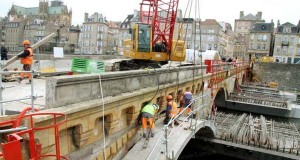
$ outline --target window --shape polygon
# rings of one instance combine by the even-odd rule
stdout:
[[[287,53],[287,47],[285,46],[282,47],[282,52],[285,53]]]
[[[297,55],[300,56],[300,48],[298,48],[298,50]]]
[[[187,43],[187,49],[190,49],[190,43]]]
[[[208,33],[214,33],[214,29],[210,29],[209,28]]]
[[[263,35],[263,41],[265,41],[266,43],[267,39],[267,35]]]
[[[257,41],[262,41],[263,36],[262,35],[258,35],[257,37]]]
[[[300,43],[300,38],[299,36],[298,43],[299,45]]]
[[[254,34],[251,34],[250,39],[253,40],[254,40]]]
[[[257,50],[260,50],[261,48],[260,44],[257,45]]]
[[[288,52],[289,54],[293,54],[294,52],[294,47],[293,46],[289,46]]]
[[[144,25],[140,24],[138,28],[138,51],[141,52],[150,52],[150,25]]]
[[[281,52],[281,46],[277,46],[276,48],[276,52],[279,52],[277,53]]]
[[[206,40],[210,41],[214,41],[214,36],[208,36],[208,39]]]
[[[295,37],[291,36],[290,38],[290,42],[294,42]]]
[[[288,36],[285,36],[283,40],[286,41],[288,41]]]
[[[261,49],[264,50],[266,50],[266,47],[264,43],[262,46],[261,44]]]

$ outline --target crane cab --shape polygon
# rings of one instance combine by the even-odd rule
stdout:
[[[130,30],[131,34],[131,39],[129,40],[124,40],[124,50],[123,54],[125,57],[137,60],[147,60],[161,62],[166,62],[170,60],[173,61],[184,61],[185,59],[185,45],[184,41],[179,40],[175,41],[173,40],[170,48],[168,48],[165,41],[160,41],[153,44],[153,38],[157,38],[158,37],[153,37],[153,30],[151,25],[149,24],[148,24],[139,23],[134,25],[132,29]]]

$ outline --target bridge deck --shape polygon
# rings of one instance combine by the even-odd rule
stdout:
[[[147,159],[153,160],[154,159],[160,159],[158,160],[166,159],[166,146],[164,143],[164,139],[165,139],[164,135],[165,131],[162,129],[164,125],[162,123],[162,119],[160,119],[156,125],[155,133],[154,137],[149,139],[148,143],[147,148],[143,149],[145,144],[146,140],[145,138],[141,138],[133,147],[127,154],[124,158],[124,160]],[[189,128],[190,124],[190,121],[187,121],[183,122],[185,118],[186,117],[180,117],[179,120],[183,123],[179,126],[174,126],[174,128],[169,128],[168,132],[170,136],[168,140],[168,154],[171,158],[172,156],[172,152],[175,159],[177,159],[186,145],[193,136],[193,131]],[[198,119],[196,127],[196,131],[203,127],[205,122],[203,121],[199,121]],[[193,120],[193,124],[195,124],[196,120]],[[151,155],[151,153],[152,149],[153,151]]]
[[[31,96],[31,85],[27,84],[28,80],[25,80],[21,82],[23,83],[13,82],[6,82],[1,84],[5,87],[5,88],[2,93],[2,97],[3,101],[7,101],[14,100],[22,98],[30,98]],[[45,79],[36,79],[35,77],[34,82],[34,95],[37,96],[43,96],[36,99],[35,104],[35,108],[44,109],[45,105],[45,90],[46,86],[45,83]],[[25,108],[29,106],[31,106],[31,99],[26,99],[28,100],[21,100],[13,102],[9,102],[3,103],[3,108],[4,112],[7,110],[19,112],[23,110]]]

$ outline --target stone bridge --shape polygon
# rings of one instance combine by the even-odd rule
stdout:
[[[139,127],[136,122],[140,110],[144,103],[150,100],[160,105],[160,112],[164,110],[166,105],[165,96],[172,95],[179,101],[180,96],[187,88],[191,88],[194,95],[200,95],[203,93],[208,95],[207,102],[210,102],[204,110],[202,114],[209,115],[211,111],[212,101],[221,87],[227,94],[232,92],[236,83],[241,84],[247,65],[237,65],[223,64],[218,66],[221,69],[213,73],[207,73],[207,66],[199,66],[171,67],[163,69],[104,73],[100,75],[81,75],[54,77],[46,79],[46,110],[43,112],[57,112],[67,114],[67,122],[62,125],[59,129],[60,145],[61,154],[66,155],[72,159],[104,159],[104,155],[109,159],[123,157],[138,139],[139,137],[138,133]],[[37,139],[42,145],[42,154],[55,153],[54,138],[54,131],[50,130],[43,130],[35,133]],[[35,126],[41,126],[50,124],[52,119],[48,117],[35,118]]]

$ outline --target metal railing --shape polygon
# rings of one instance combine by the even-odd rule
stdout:
[[[26,100],[31,99],[31,106],[33,113],[34,111],[34,101],[38,98],[44,97],[42,96],[38,96],[34,95],[34,75],[38,75],[40,73],[34,70],[30,71],[2,71],[1,69],[0,74],[0,116],[4,116],[3,103],[18,101]],[[3,86],[2,81],[2,75],[14,74],[18,74],[21,73],[31,73],[31,93],[30,97],[26,98],[20,98],[12,100],[7,100],[3,101],[3,93],[4,89],[9,88],[16,87],[14,86],[9,86],[7,87]]]
[[[210,104],[204,104],[205,100],[208,100],[203,98],[208,97],[209,94],[205,94],[205,95],[197,97],[190,102],[186,107],[174,117],[172,117],[166,125],[162,128],[164,132],[158,139],[156,143],[151,151],[147,157],[147,160],[149,160],[157,146],[158,146],[159,142],[163,141],[163,143],[165,147],[165,151],[166,159],[174,159],[174,153],[172,150],[172,156],[168,156],[170,155],[169,151],[170,147],[168,142],[170,138],[187,120],[190,119],[190,125],[189,130],[190,128],[193,132],[193,137],[195,137],[197,121],[201,119],[206,119],[204,118],[200,118],[200,115],[198,118],[200,119],[198,119],[195,117],[193,117],[197,112],[200,113],[200,110],[204,108],[206,106]],[[190,106],[192,106],[192,110],[176,128],[170,132],[169,133],[169,128],[171,124],[177,120]],[[202,99],[201,103],[203,103],[201,105],[195,108],[192,105],[196,104],[194,103],[200,100],[201,99]],[[163,153],[163,148],[161,148],[159,152],[160,153]],[[156,158],[154,159],[157,159],[159,155],[160,154],[158,154]]]

